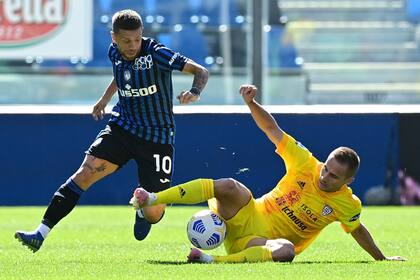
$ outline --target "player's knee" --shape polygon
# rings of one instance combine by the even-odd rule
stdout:
[[[294,245],[290,241],[283,239],[281,239],[276,245],[272,252],[272,257],[273,261],[278,262],[292,262],[295,256],[295,249]]]
[[[228,197],[236,195],[238,191],[239,187],[238,188],[238,183],[235,179],[231,178],[225,178],[217,180],[216,179],[215,186],[215,192],[216,196],[223,197]]]

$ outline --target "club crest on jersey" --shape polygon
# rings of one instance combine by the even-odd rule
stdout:
[[[132,67],[135,70],[143,70],[150,69],[153,65],[153,60],[151,54],[149,54],[149,55],[136,58]]]
[[[322,210],[322,215],[325,216],[326,216],[332,213],[333,211],[333,210],[329,205],[325,205]]]
[[[125,70],[124,73],[124,77],[125,81],[129,81],[131,77],[131,74],[129,70]]]

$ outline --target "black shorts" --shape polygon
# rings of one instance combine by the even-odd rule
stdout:
[[[126,164],[129,160],[134,159],[137,164],[139,185],[150,192],[158,192],[169,188],[171,184],[173,169],[173,161],[174,149],[171,144],[158,144],[138,138],[117,125],[111,123],[104,128],[98,135],[95,140],[85,153],[115,164],[121,167]]]

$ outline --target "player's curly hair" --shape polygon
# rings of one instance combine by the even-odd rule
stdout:
[[[143,28],[143,23],[141,17],[136,11],[128,9],[124,10],[122,10],[115,13],[112,18],[112,29],[114,33],[119,33],[120,29],[129,30],[134,30],[139,28]]]
[[[360,165],[360,159],[357,153],[352,149],[348,147],[338,147],[330,154],[341,164],[347,165],[348,169],[348,173],[347,174],[349,178],[354,176],[357,172]]]

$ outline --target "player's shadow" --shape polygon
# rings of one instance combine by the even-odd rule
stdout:
[[[370,263],[374,261],[363,260],[357,261],[347,261],[341,260],[343,261],[300,261],[292,262],[292,264],[329,264],[351,264],[349,263],[357,264],[361,264]]]
[[[310,264],[352,264],[350,263],[357,264],[362,264],[371,263],[374,261],[363,260],[359,260],[361,261],[299,261],[288,263],[283,263],[286,264],[298,265],[303,264],[303,265]],[[167,265],[180,265],[193,264],[186,261],[165,261],[153,260],[149,260],[146,262],[150,264]]]
[[[181,265],[192,264],[186,261],[167,261],[151,260],[147,260],[147,263],[151,264],[166,265]]]

